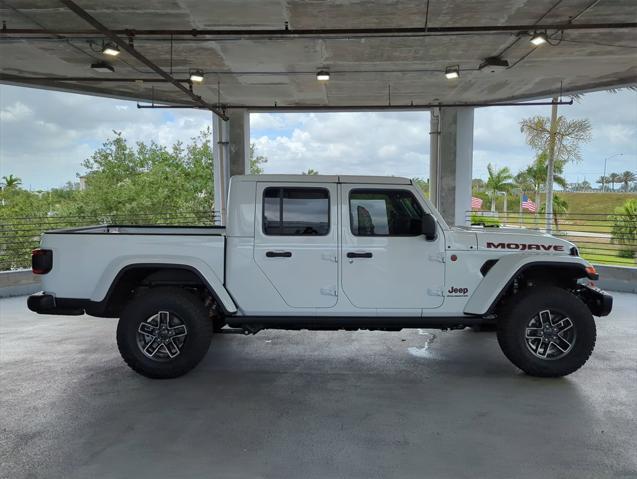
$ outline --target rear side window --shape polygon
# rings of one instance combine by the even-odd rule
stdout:
[[[351,191],[349,200],[350,206],[350,222],[352,233],[357,236],[416,236],[421,234],[420,222],[423,215],[423,211],[419,203],[411,192],[404,190],[357,189]]]
[[[329,233],[330,226],[329,209],[329,192],[322,188],[268,188],[264,191],[263,202],[263,230],[266,235],[298,236],[309,235],[323,236]]]

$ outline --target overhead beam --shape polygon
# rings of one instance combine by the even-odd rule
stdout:
[[[394,105],[384,105],[380,104],[372,105],[346,105],[340,106],[318,105],[274,106],[238,105],[224,105],[224,110],[246,110],[252,112],[318,112],[322,111],[343,112],[378,111],[390,110],[394,111],[409,110],[428,110],[432,108],[449,107],[479,107],[502,106],[547,106],[555,104],[558,105],[573,105],[573,99],[567,101],[561,100],[556,102],[550,101],[513,102],[490,102],[468,103],[440,103],[418,104]],[[150,104],[138,104],[137,109],[186,109],[199,108],[198,106]]]
[[[291,29],[136,29],[120,29],[108,30],[110,34],[131,37],[150,36],[185,36],[189,37],[210,36],[242,39],[250,37],[283,38],[308,37],[350,36],[354,37],[460,35],[475,33],[499,33],[503,32],[520,33],[555,30],[559,31],[576,30],[581,31],[604,30],[633,29],[637,28],[637,22],[623,22],[621,23],[587,23],[492,25],[462,26],[395,27],[381,28]],[[2,28],[0,34],[9,36],[32,35],[41,35],[80,36],[91,35],[94,31],[79,29],[70,29],[52,30],[20,28],[16,29]],[[94,18],[70,0],[60,0],[79,15],[93,25],[93,21],[99,24]],[[74,5],[75,9],[71,8],[69,4]],[[84,13],[78,13],[75,8]],[[90,22],[85,16],[92,19]]]
[[[112,31],[71,0],[61,0],[59,1],[81,18],[94,27],[100,33],[108,38],[119,46],[123,50],[151,69],[156,73],[182,91],[196,103],[205,108],[213,112],[223,119],[228,119],[224,112],[212,105],[206,102],[199,96],[194,94],[191,90],[143,55],[139,52],[126,41],[121,38],[118,34]]]

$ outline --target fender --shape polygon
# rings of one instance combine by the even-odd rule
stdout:
[[[526,269],[532,266],[547,266],[552,267],[556,266],[575,267],[582,270],[581,277],[588,277],[587,268],[591,267],[590,263],[580,257],[561,255],[541,255],[530,253],[513,253],[502,256],[489,271],[466,303],[464,310],[465,314],[483,315],[488,313],[514,279]]]
[[[237,307],[225,287],[222,281],[210,265],[199,259],[185,256],[170,256],[154,257],[136,256],[132,258],[119,258],[112,262],[105,270],[97,284],[96,288],[90,298],[94,302],[101,302],[105,300],[119,276],[127,270],[137,267],[159,267],[187,269],[198,275],[211,291],[226,314],[233,314],[237,313]]]

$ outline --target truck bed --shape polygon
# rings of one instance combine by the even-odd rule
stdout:
[[[54,230],[43,234],[40,247],[53,251],[53,266],[51,272],[42,276],[43,290],[55,293],[57,297],[87,299],[94,301],[103,301],[116,276],[130,265],[145,265],[149,266],[167,264],[178,265],[200,272],[209,283],[224,283],[225,244],[225,226],[146,226],[124,225],[96,225],[84,227]]]

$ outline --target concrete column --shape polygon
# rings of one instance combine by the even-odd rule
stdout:
[[[229,177],[229,126],[227,121],[224,121],[213,113],[213,164],[214,186],[214,198],[215,224],[225,224],[227,196]]]
[[[436,136],[438,141],[431,141],[432,146],[436,142],[437,151],[431,153],[431,163],[430,186],[432,193],[432,200],[449,225],[464,225],[469,223],[466,212],[471,209],[471,196],[473,145],[474,109],[470,108],[441,108],[436,112],[432,112],[432,137]]]
[[[214,164],[214,191],[215,211],[217,215],[217,223],[225,224],[229,182],[231,176],[249,174],[250,130],[249,112],[245,110],[233,110],[227,114],[229,120],[225,121],[213,114],[213,120]]]
[[[233,110],[228,114],[229,120],[229,146],[230,176],[249,174],[250,170],[249,164],[250,142],[250,119],[248,110]]]

